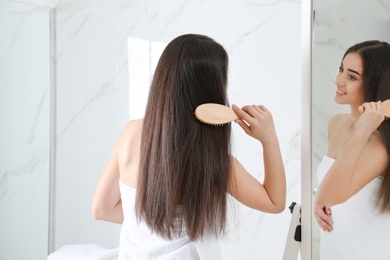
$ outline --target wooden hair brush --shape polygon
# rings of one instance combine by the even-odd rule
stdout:
[[[383,109],[385,118],[390,118],[390,99],[383,101],[382,104]],[[360,113],[363,113],[365,109],[364,106],[359,106],[359,108],[358,109]]]
[[[195,115],[198,120],[204,123],[206,123],[212,125],[222,125],[230,122],[235,120],[239,118],[235,112],[229,107],[224,105],[213,103],[204,103],[206,104],[199,105],[195,110]]]

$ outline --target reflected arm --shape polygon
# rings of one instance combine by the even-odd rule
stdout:
[[[345,202],[375,178],[383,173],[387,166],[387,153],[382,141],[379,133],[376,129],[377,123],[368,120],[376,117],[367,117],[357,123],[348,141],[337,150],[337,155],[335,161],[320,184],[316,197],[316,203],[323,207],[328,207]],[[332,138],[340,132],[345,130],[345,124],[341,127],[335,127],[331,119],[329,126],[329,145],[331,148],[333,142]]]

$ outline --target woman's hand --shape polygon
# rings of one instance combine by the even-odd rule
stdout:
[[[361,115],[356,125],[356,131],[360,131],[359,132],[369,136],[375,131],[384,120],[384,113],[382,104],[381,100],[377,102],[367,102],[362,105],[364,111]]]
[[[314,210],[314,214],[318,224],[324,231],[328,231],[328,232],[332,231],[333,227],[333,222],[331,217],[332,213],[330,207],[322,206],[321,206],[316,203],[315,202]]]
[[[264,145],[269,141],[273,141],[277,138],[276,135],[274,123],[272,115],[268,109],[264,105],[259,105],[245,106],[240,109],[237,105],[233,105],[232,107],[235,112],[241,119],[235,120],[235,122],[239,124],[247,134],[254,138],[258,140]]]

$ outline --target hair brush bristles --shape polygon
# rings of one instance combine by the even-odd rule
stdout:
[[[196,116],[195,114],[195,116],[196,120],[201,123],[209,126],[217,127],[221,127],[225,125],[226,124],[213,124],[204,122],[199,120]]]

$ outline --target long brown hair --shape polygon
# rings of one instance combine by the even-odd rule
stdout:
[[[176,38],[169,43],[162,54],[158,63],[151,86],[143,124],[141,144],[141,153],[136,202],[136,211],[138,220],[144,220],[153,231],[162,236],[170,238],[180,229],[185,228],[191,240],[201,238],[208,233],[216,236],[224,233],[225,229],[227,200],[226,196],[230,167],[230,138],[231,128],[230,124],[218,127],[202,123],[195,118],[194,111],[199,104],[211,102],[228,105],[227,94],[227,82],[228,56],[224,48],[212,39],[206,36],[193,34],[186,34]]]
[[[359,54],[363,62],[363,72],[364,92],[365,102],[378,101],[382,101],[390,99],[390,47],[389,43],[383,41],[373,40],[359,43],[349,48],[345,53],[344,58],[348,53],[353,52]],[[390,213],[390,169],[389,165],[390,159],[390,120],[384,120],[378,128],[388,152],[388,164],[385,177],[378,192],[378,205],[382,213]]]

